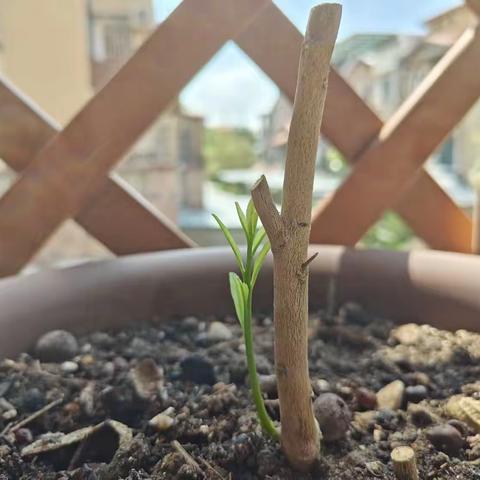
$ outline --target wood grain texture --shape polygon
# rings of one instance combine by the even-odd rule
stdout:
[[[120,255],[194,246],[194,242],[184,234],[167,218],[127,185],[119,176],[112,174],[106,180],[101,189],[93,194],[91,198],[87,199],[85,207],[78,213],[76,220],[83,228],[115,254]],[[60,126],[28,98],[19,91],[7,80],[0,76],[0,156],[15,172],[20,172],[26,168],[31,160],[60,130]]]
[[[417,480],[419,479],[414,450],[408,446],[401,446],[397,447],[392,451],[391,456],[394,472],[397,480]]]

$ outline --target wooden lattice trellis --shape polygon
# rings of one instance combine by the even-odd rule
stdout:
[[[101,91],[94,96],[62,131],[45,115],[5,80],[0,80],[0,157],[19,173],[18,179],[0,200],[0,276],[14,274],[23,268],[53,232],[68,218],[73,218],[116,255],[188,247],[195,245],[164,217],[110,172],[123,155],[197,72],[229,40],[234,40],[279,87],[291,101],[294,96],[302,35],[270,0],[185,0],[180,5]],[[394,208],[421,238],[435,248],[469,253],[472,231],[472,222],[421,166],[480,96],[480,49],[479,30],[467,30],[393,117],[385,125],[335,71],[331,72],[322,133],[355,166],[346,180],[330,198],[321,204],[314,214],[311,239],[315,242],[354,245],[387,208]],[[471,0],[467,3],[478,13],[480,0]]]

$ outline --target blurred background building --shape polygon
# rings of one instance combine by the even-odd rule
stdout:
[[[102,88],[150,34],[156,24],[152,0],[38,0],[0,1],[0,71],[63,127],[93,94]],[[176,223],[181,208],[202,209],[203,169],[202,149],[203,133],[203,118],[186,113],[177,99],[137,143],[117,168],[117,172],[134,188]],[[70,259],[108,255],[105,249],[70,221],[53,238],[37,259],[37,263],[44,264]],[[6,189],[15,175],[3,164],[0,173],[0,188]]]

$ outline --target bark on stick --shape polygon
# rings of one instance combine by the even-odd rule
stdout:
[[[403,446],[395,448],[392,452],[391,457],[394,471],[397,479],[400,480],[419,480],[418,473],[416,464],[415,453],[413,449],[407,446]]]
[[[319,454],[320,442],[320,433],[313,414],[308,366],[308,263],[307,253],[310,232],[313,183],[319,131],[323,113],[330,62],[340,22],[341,6],[337,4],[325,4],[312,8],[301,53],[293,113],[289,134],[283,191],[283,201],[281,215],[276,209],[264,176],[252,188],[252,199],[270,240],[274,261],[275,356],[281,416],[281,441],[284,452],[291,464],[299,470],[308,471],[313,465]]]

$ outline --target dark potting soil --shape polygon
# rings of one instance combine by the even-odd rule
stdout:
[[[357,305],[349,304],[334,319],[313,315],[310,322],[310,362],[313,396],[317,406],[330,403],[325,396],[329,391],[345,401],[339,420],[322,425],[325,438],[339,438],[322,444],[322,457],[310,476],[291,471],[276,443],[263,435],[258,426],[250,396],[241,331],[234,318],[226,318],[223,325],[210,318],[186,318],[169,323],[136,325],[118,332],[96,332],[75,339],[61,332],[42,339],[31,353],[0,363],[0,479],[90,480],[99,479],[353,479],[395,479],[389,455],[394,447],[407,444],[415,450],[421,479],[480,479],[480,431],[451,416],[444,406],[453,395],[461,394],[476,402],[480,397],[480,336],[463,331],[451,333],[424,326],[407,325],[395,328],[391,321],[370,316]],[[271,415],[279,420],[273,361],[273,327],[271,317],[258,316],[254,322],[258,369]],[[348,432],[341,424],[347,417]]]

